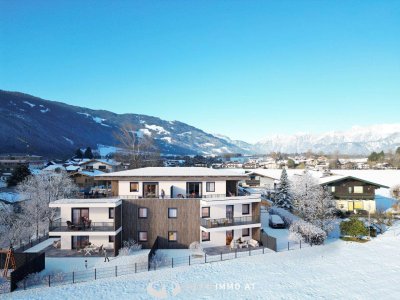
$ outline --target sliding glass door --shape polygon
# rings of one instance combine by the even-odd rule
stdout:
[[[83,223],[83,220],[89,220],[89,208],[72,208],[72,223],[74,224],[78,224]]]
[[[158,184],[159,183],[143,183],[143,198],[157,198],[159,197]]]
[[[187,190],[186,192],[188,197],[196,198],[200,198],[202,195],[202,183],[200,182],[187,182]]]
[[[72,249],[81,249],[85,247],[89,244],[89,236],[72,236]]]

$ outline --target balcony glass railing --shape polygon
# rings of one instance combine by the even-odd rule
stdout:
[[[223,218],[217,219],[201,219],[201,226],[208,228],[224,227],[251,224],[260,223],[260,217],[258,216],[246,216],[244,217]]]
[[[116,230],[115,227],[114,222],[93,222],[89,221],[84,223],[73,223],[68,220],[64,220],[58,219],[50,223],[49,230],[55,232],[82,231],[112,231]]]

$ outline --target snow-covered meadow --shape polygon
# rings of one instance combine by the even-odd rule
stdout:
[[[356,243],[337,240],[324,246],[309,247],[299,250],[271,253],[220,262],[147,272],[78,284],[73,284],[51,288],[43,288],[26,291],[19,291],[6,295],[1,295],[6,299],[97,299],[163,299],[200,299],[340,299],[399,299],[400,295],[399,283],[400,279],[400,222],[398,222],[384,234],[367,243]]]

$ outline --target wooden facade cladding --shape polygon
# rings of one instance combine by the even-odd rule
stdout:
[[[359,200],[357,199],[373,200],[375,197],[375,189],[379,187],[375,186],[366,182],[352,179],[345,179],[345,180],[332,183],[326,185],[329,187],[335,187],[335,191],[332,194],[334,199],[338,199]],[[354,193],[354,187],[361,186],[363,187],[363,193]],[[351,187],[351,193],[349,190]]]
[[[118,230],[121,226],[122,224],[121,220],[122,216],[121,214],[122,210],[122,205],[119,205],[114,208],[114,230]]]
[[[188,248],[191,243],[200,240],[200,200],[196,199],[163,199],[146,198],[142,199],[136,199],[122,200],[123,240],[133,239],[139,242],[143,248],[151,248],[158,235],[163,243],[158,246],[161,248]],[[169,231],[177,231],[177,241],[172,242],[168,241],[168,235]],[[168,208],[177,208],[177,218],[168,218]],[[138,241],[138,235],[141,230],[147,232],[147,241]],[[147,208],[147,218],[139,218],[139,208]]]
[[[119,182],[114,180],[112,181],[111,182],[111,192],[113,196],[118,196],[119,194]],[[97,177],[96,180],[98,180]]]

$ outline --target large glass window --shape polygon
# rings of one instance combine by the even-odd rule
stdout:
[[[210,207],[202,207],[202,218],[209,218],[210,216]]]
[[[250,213],[250,204],[243,204],[242,207],[242,215],[249,215]]]
[[[242,236],[245,237],[250,236],[250,229],[249,228],[245,228],[243,229],[242,230]]]
[[[187,185],[187,197],[194,198],[198,198],[202,196],[202,183],[200,182],[188,182]]]
[[[80,249],[84,248],[89,245],[89,236],[72,236],[72,249]]]
[[[168,218],[177,218],[177,208],[168,208]]]
[[[130,192],[138,192],[139,190],[139,183],[137,182],[130,182]]]
[[[143,197],[146,198],[157,198],[158,196],[158,183],[144,183],[143,186]]]
[[[138,236],[138,241],[143,242],[147,241],[148,239],[147,231],[139,231]]]
[[[210,233],[208,232],[202,231],[202,241],[210,241]]]
[[[207,182],[206,185],[206,191],[209,192],[215,192],[215,182]]]
[[[75,224],[80,224],[89,221],[89,208],[72,208],[72,223]]]
[[[114,219],[115,215],[113,214],[115,213],[114,208],[109,208],[109,219]]]
[[[148,216],[148,208],[140,207],[138,213],[138,217],[141,218],[147,218]]]
[[[169,231],[168,234],[168,241],[171,242],[176,242],[177,240],[177,232],[175,231]]]
[[[363,192],[363,186],[354,186],[354,193],[362,194]]]

